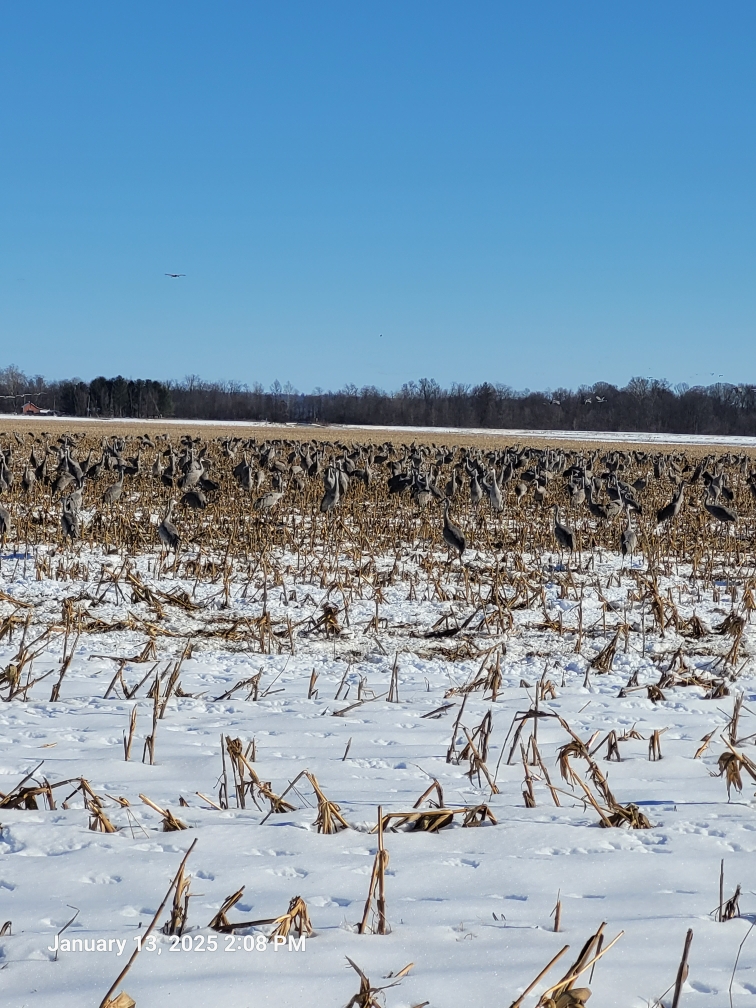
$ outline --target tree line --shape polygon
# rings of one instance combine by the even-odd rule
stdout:
[[[707,386],[672,385],[665,380],[634,377],[623,387],[601,382],[575,390],[517,391],[505,385],[486,382],[476,385],[456,383],[444,389],[435,380],[424,378],[404,384],[398,391],[387,392],[374,386],[347,385],[336,391],[301,392],[275,381],[267,390],[260,383],[210,382],[193,375],[178,381],[97,377],[88,383],[79,379],[48,381],[40,376],[29,377],[13,365],[0,370],[0,412],[18,413],[26,401],[63,415],[122,418],[170,417],[213,420],[263,420],[281,422],[442,427],[611,431],[694,434],[756,435],[756,386],[717,383]]]

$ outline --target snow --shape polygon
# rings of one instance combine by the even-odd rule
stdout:
[[[163,1003],[202,1008],[222,997],[224,1007],[346,1005],[360,984],[347,955],[379,986],[411,961],[414,969],[384,995],[389,1008],[474,1008],[513,1001],[565,943],[571,950],[524,1004],[530,1008],[547,984],[556,982],[603,920],[607,939],[625,933],[595,968],[592,1004],[609,1007],[649,1005],[673,984],[687,928],[694,932],[683,1006],[725,1006],[735,957],[756,911],[756,808],[749,776],[730,802],[717,766],[736,691],[745,695],[739,737],[756,733],[756,633],[747,624],[736,668],[721,664],[733,639],[715,634],[693,642],[669,627],[662,638],[631,596],[638,581],[614,554],[598,553],[591,571],[574,569],[573,582],[584,585],[584,640],[576,653],[576,600],[554,555],[539,558],[551,623],[562,613],[564,633],[544,628],[543,608],[513,610],[514,626],[505,636],[469,629],[445,639],[424,636],[447,613],[460,622],[469,614],[458,564],[447,569],[444,602],[421,579],[413,600],[401,578],[384,586],[377,633],[374,600],[353,598],[342,634],[328,640],[306,622],[333,593],[290,574],[264,594],[234,581],[228,609],[217,586],[155,575],[154,554],[133,561],[145,583],[166,593],[182,587],[202,608],[190,611],[168,604],[158,643],[158,672],[172,668],[189,640],[194,649],[179,671],[183,696],[171,698],[156,733],[155,765],[140,760],[154,709],[145,684],[131,701],[120,686],[104,697],[121,659],[140,655],[151,609],[101,585],[98,555],[83,553],[94,574],[86,581],[35,579],[34,562],[3,557],[0,589],[19,602],[33,603],[33,636],[58,626],[33,668],[34,677],[52,670],[28,695],[0,706],[0,791],[7,792],[42,761],[36,780],[86,778],[118,833],[92,832],[80,793],[62,806],[73,785],[55,790],[57,809],[0,809],[0,921],[12,920],[12,935],[0,937],[2,1003],[10,1008],[97,1006],[144,932],[193,839],[187,952],[156,928],[154,951],[142,950],[122,985],[142,1008]],[[582,740],[635,730],[644,738],[620,741],[621,763],[595,756],[620,804],[636,803],[652,822],[651,830],[601,829],[596,813],[559,776],[556,752],[570,739],[555,717],[538,719],[538,746],[562,805],[556,807],[543,780],[535,782],[536,808],[525,808],[519,746],[509,766],[504,741],[515,713],[529,710],[540,677],[553,681],[555,694],[540,700],[540,712],[559,714]],[[376,813],[411,809],[433,778],[439,779],[449,808],[487,803],[498,824],[427,832],[386,832],[388,935],[357,935],[377,846]],[[302,780],[288,796],[296,810],[267,817],[268,806],[216,809],[196,792],[218,802],[222,734],[256,743],[255,771],[280,795],[301,770],[309,770],[351,826],[333,836],[316,833],[313,790]],[[471,731],[490,710],[494,722],[487,767],[497,774],[498,795],[445,758],[463,696],[447,692],[477,677],[483,657],[464,657],[464,643],[471,653],[504,644],[501,690],[494,702],[481,690],[468,694],[461,723]],[[245,894],[229,914],[231,921],[276,918],[297,894],[306,901],[315,933],[298,952],[256,940],[271,930],[263,925],[233,940],[206,927],[224,900],[243,885]],[[138,629],[81,634],[57,702],[48,701],[65,646],[59,621],[64,598],[104,598],[81,610],[110,624],[132,612]],[[722,622],[734,606],[726,585],[698,590],[683,565],[658,579],[662,597],[670,590],[682,620],[696,613],[709,629]],[[680,646],[690,668],[705,677],[738,675],[729,696],[709,701],[702,686],[668,686],[657,703],[643,689],[618,695],[635,672],[640,685],[655,683]],[[292,621],[295,651],[280,637],[281,654],[262,654],[249,643],[202,635],[202,630],[261,615],[265,605],[275,628]],[[637,631],[619,642],[611,672],[586,674],[589,659],[602,649],[621,620],[646,621],[645,648]],[[756,1006],[756,946],[745,945],[732,988],[734,1006]],[[725,863],[725,897],[742,883],[742,917],[722,924],[714,920],[721,858]],[[60,939],[113,942],[110,951],[49,952],[58,931],[77,913]],[[139,799],[140,794],[179,817],[190,829],[163,833],[160,814]],[[125,660],[122,677],[131,688],[156,663]],[[260,673],[259,700],[245,699],[246,689],[219,700],[237,682]],[[130,762],[124,761],[123,740],[134,705],[139,713]],[[18,651],[20,630],[0,643],[0,667],[5,668]],[[661,729],[662,760],[648,760],[648,736]],[[554,934],[552,912],[560,893],[563,930]],[[399,701],[386,697],[396,660]],[[200,936],[217,938],[217,951],[198,951]],[[712,732],[710,747],[694,759],[702,737]],[[317,697],[307,699],[312,671],[317,672]],[[586,762],[573,758],[574,769],[587,781]],[[361,676],[363,703],[338,716],[356,701]],[[17,610],[0,601],[0,619]],[[116,572],[122,558],[106,558]]]

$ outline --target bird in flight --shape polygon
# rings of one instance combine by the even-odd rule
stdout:
[[[166,273],[163,275],[165,275],[172,278],[177,278],[185,276],[185,274],[180,274]]]

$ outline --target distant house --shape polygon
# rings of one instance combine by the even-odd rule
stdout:
[[[23,405],[21,413],[28,415],[40,415],[43,411],[32,402],[28,402]]]

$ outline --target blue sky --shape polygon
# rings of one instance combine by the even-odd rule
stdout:
[[[690,384],[755,380],[754,188],[756,7],[752,3],[428,2],[133,2],[126,5],[42,2],[4,5],[0,21],[1,136],[0,360],[49,377],[123,375],[292,382],[300,390],[354,383],[394,388],[413,378],[542,388],[652,375]]]

